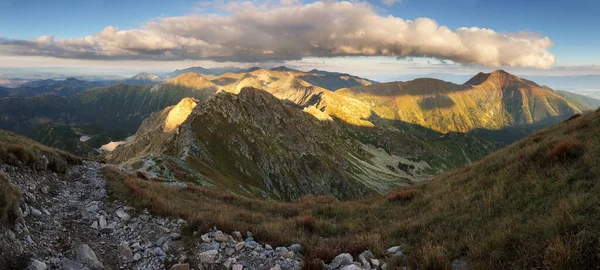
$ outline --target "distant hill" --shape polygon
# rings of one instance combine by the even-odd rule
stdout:
[[[552,124],[570,116],[593,108],[580,100],[572,100],[571,96],[561,95],[553,91],[541,87],[535,83],[499,70],[491,73],[479,73],[464,84],[456,84],[434,79],[417,79],[412,81],[387,83],[343,89],[336,92],[365,102],[373,105],[373,110],[382,117],[388,119],[395,119],[423,126],[441,132],[468,132],[475,129],[499,130],[507,127],[519,125]]]
[[[171,79],[183,74],[189,73],[191,72],[204,75],[221,75],[228,72],[241,72],[245,70],[241,68],[232,67],[220,68],[213,68],[193,67],[189,67],[191,68],[182,69],[178,69],[173,72],[166,75],[165,78],[167,79]]]
[[[130,84],[154,84],[159,83],[163,81],[160,77],[160,76],[154,73],[141,72],[134,76],[128,79],[122,80],[123,83]]]

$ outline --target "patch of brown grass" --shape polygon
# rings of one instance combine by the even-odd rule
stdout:
[[[65,173],[69,164],[78,164],[82,162],[80,158],[65,152],[50,148],[25,138],[9,132],[0,131],[0,161],[7,164],[18,167],[28,167],[36,171],[49,170],[59,173]]]
[[[564,121],[564,122],[568,122],[578,118],[582,116],[582,114],[580,113],[576,113],[574,114],[565,120]]]
[[[393,202],[403,202],[403,203],[412,201],[417,195],[419,190],[415,189],[408,189],[406,190],[402,190],[392,193],[388,196],[388,201]]]
[[[18,213],[21,197],[19,190],[13,186],[6,177],[2,174],[0,174],[0,223],[11,224],[15,222],[18,217]]]
[[[310,233],[314,233],[316,226],[316,220],[310,215],[306,215],[304,216],[300,216],[295,218],[295,224],[296,228],[300,228]]]
[[[584,150],[584,145],[580,142],[575,141],[571,140],[566,141],[562,141],[555,145],[554,148],[547,152],[547,157],[552,160],[570,160],[575,159],[579,157],[583,154]]]

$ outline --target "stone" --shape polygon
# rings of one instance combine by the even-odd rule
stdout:
[[[114,231],[114,227],[107,226],[102,228],[101,227],[100,232],[103,234],[112,234]]]
[[[66,258],[65,257],[62,261],[62,269],[65,270],[81,270],[85,268],[86,267],[82,264],[78,262],[73,261]]]
[[[299,244],[294,244],[287,247],[287,249],[295,252],[296,253],[301,253],[303,250],[302,246]]]
[[[236,250],[233,248],[226,248],[225,250],[225,254],[228,256],[232,256],[235,252]]]
[[[381,266],[381,269],[386,270],[388,269],[388,267],[387,263],[383,263]]]
[[[41,188],[41,192],[44,194],[48,194],[49,192],[49,188],[48,186],[44,186]]]
[[[293,251],[288,251],[287,253],[281,254],[281,258],[282,257],[286,259],[292,259],[296,256],[295,255]]]
[[[104,216],[100,215],[98,220],[99,226],[101,229],[107,227],[107,222]]]
[[[92,225],[91,224],[91,228],[98,230],[99,228],[99,226],[98,221],[94,221]]]
[[[201,240],[206,243],[212,242],[211,241],[211,240],[208,234],[205,234],[201,236]]]
[[[182,225],[188,223],[186,221],[182,219],[179,219],[175,222],[179,225]]]
[[[153,254],[158,257],[165,257],[167,256],[165,252],[159,247],[157,247],[152,250],[152,254]]]
[[[176,233],[172,233],[169,235],[170,237],[173,241],[177,241],[177,240],[181,239],[181,234]]]
[[[238,241],[238,242],[243,240],[243,237],[241,233],[242,232],[236,231],[235,230],[232,234],[232,235],[234,239],[234,240]]]
[[[122,209],[119,209],[116,211],[116,215],[122,220],[127,221],[131,219],[131,216],[128,214]]]
[[[344,266],[344,267],[340,269],[342,270],[363,270],[362,268],[354,264],[349,264],[351,265]]]
[[[200,246],[201,249],[206,250],[219,250],[220,248],[220,244],[215,242],[211,242],[209,243],[202,243]]]
[[[247,232],[247,237],[248,237],[252,238],[253,236],[252,232],[248,231]]]
[[[347,253],[343,253],[335,257],[330,264],[331,268],[335,269],[349,265],[353,263],[353,256]]]
[[[42,214],[43,213],[39,210],[34,208],[31,208],[31,214],[35,216],[41,216]]]
[[[372,266],[375,268],[379,268],[380,264],[380,261],[377,259],[371,259],[371,261],[370,261]]]
[[[358,258],[360,263],[365,266],[369,266],[370,265],[370,261],[373,257],[373,253],[369,250],[367,250],[360,254]]]
[[[92,204],[85,209],[88,213],[94,213],[98,211],[99,209],[98,205],[96,204]]]
[[[15,241],[16,240],[16,236],[14,232],[12,230],[8,230],[8,234],[11,241]]]
[[[206,263],[210,264],[215,263],[216,258],[218,254],[218,251],[216,250],[208,250],[210,251],[206,251],[199,254],[199,258],[201,263]]]
[[[281,266],[278,264],[277,264],[273,267],[269,269],[271,270],[281,270]]]
[[[189,270],[190,268],[188,263],[179,263],[181,264],[176,264],[171,267],[170,270]]]
[[[25,237],[25,241],[29,244],[34,245],[35,243],[31,237],[32,236],[28,235]]]
[[[238,251],[244,248],[244,247],[246,243],[244,242],[240,242],[235,245],[235,249]]]
[[[463,257],[453,260],[451,266],[453,270],[467,270],[468,268],[468,260],[466,257]]]
[[[273,250],[273,247],[271,245],[267,244],[265,246],[266,251],[267,250]]]
[[[80,263],[88,267],[93,270],[100,269],[104,269],[104,265],[99,261],[94,252],[87,244],[85,244],[78,246],[75,250],[75,260]]]
[[[133,257],[133,261],[139,261],[141,259],[142,255],[140,253],[136,253]]]
[[[223,233],[217,233],[215,236],[215,240],[219,242],[227,242],[229,239],[228,235],[227,235]]]
[[[231,269],[234,262],[235,264],[236,260],[237,259],[232,258],[228,258],[225,262],[222,263],[222,266],[227,270]]]
[[[135,243],[131,245],[131,247],[132,249],[138,251],[136,250],[141,250],[142,248],[139,242],[135,242]]]
[[[394,246],[389,248],[388,247],[387,252],[390,253],[394,254],[397,253],[399,250],[400,252],[400,246]]]
[[[30,264],[27,269],[28,270],[46,270],[48,268],[46,264],[43,262],[34,259]]]
[[[169,241],[170,237],[168,236],[164,236],[160,238],[156,241],[156,245],[158,246],[161,246],[168,241]]]
[[[288,252],[288,249],[284,247],[278,247],[275,249],[275,253],[279,255],[281,255]]]
[[[243,268],[243,265],[239,264],[235,264],[232,266],[232,270],[243,270],[244,266]]]
[[[132,260],[133,258],[133,253],[131,249],[128,244],[121,244],[118,248],[119,254],[124,257],[128,260]]]

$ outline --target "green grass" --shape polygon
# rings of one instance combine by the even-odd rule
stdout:
[[[155,214],[187,218],[192,229],[205,230],[214,225],[225,231],[253,231],[258,240],[277,245],[300,243],[305,247],[306,269],[320,259],[328,261],[339,253],[349,252],[355,255],[369,248],[381,258],[389,246],[401,245],[404,257],[389,262],[396,266],[407,266],[413,269],[448,269],[454,259],[466,257],[471,269],[515,269],[538,268],[563,269],[590,269],[600,264],[600,133],[600,110],[572,119],[538,132],[474,163],[448,173],[429,182],[394,191],[390,195],[351,201],[339,201],[329,197],[306,196],[296,202],[277,202],[249,198],[200,187],[176,188],[137,178],[112,169],[105,169],[111,195],[129,199],[141,207],[149,207]]]

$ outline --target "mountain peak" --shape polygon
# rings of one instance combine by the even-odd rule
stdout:
[[[184,98],[176,105],[171,109],[166,118],[163,130],[165,132],[169,132],[173,131],[183,123],[188,117],[196,106],[199,101],[195,99],[191,98]]]
[[[501,69],[494,71],[490,73],[485,73],[481,72],[477,74],[465,83],[465,85],[480,85],[487,82],[497,84],[503,87],[514,86],[520,84],[525,84],[526,82],[520,78],[516,76]]]
[[[273,68],[269,69],[272,71],[276,71],[293,72],[299,72],[299,70],[289,68],[285,66],[281,66]]]
[[[180,75],[166,83],[195,89],[212,88],[217,88],[217,85],[212,82],[205,77],[199,74],[192,72],[190,72]]]

